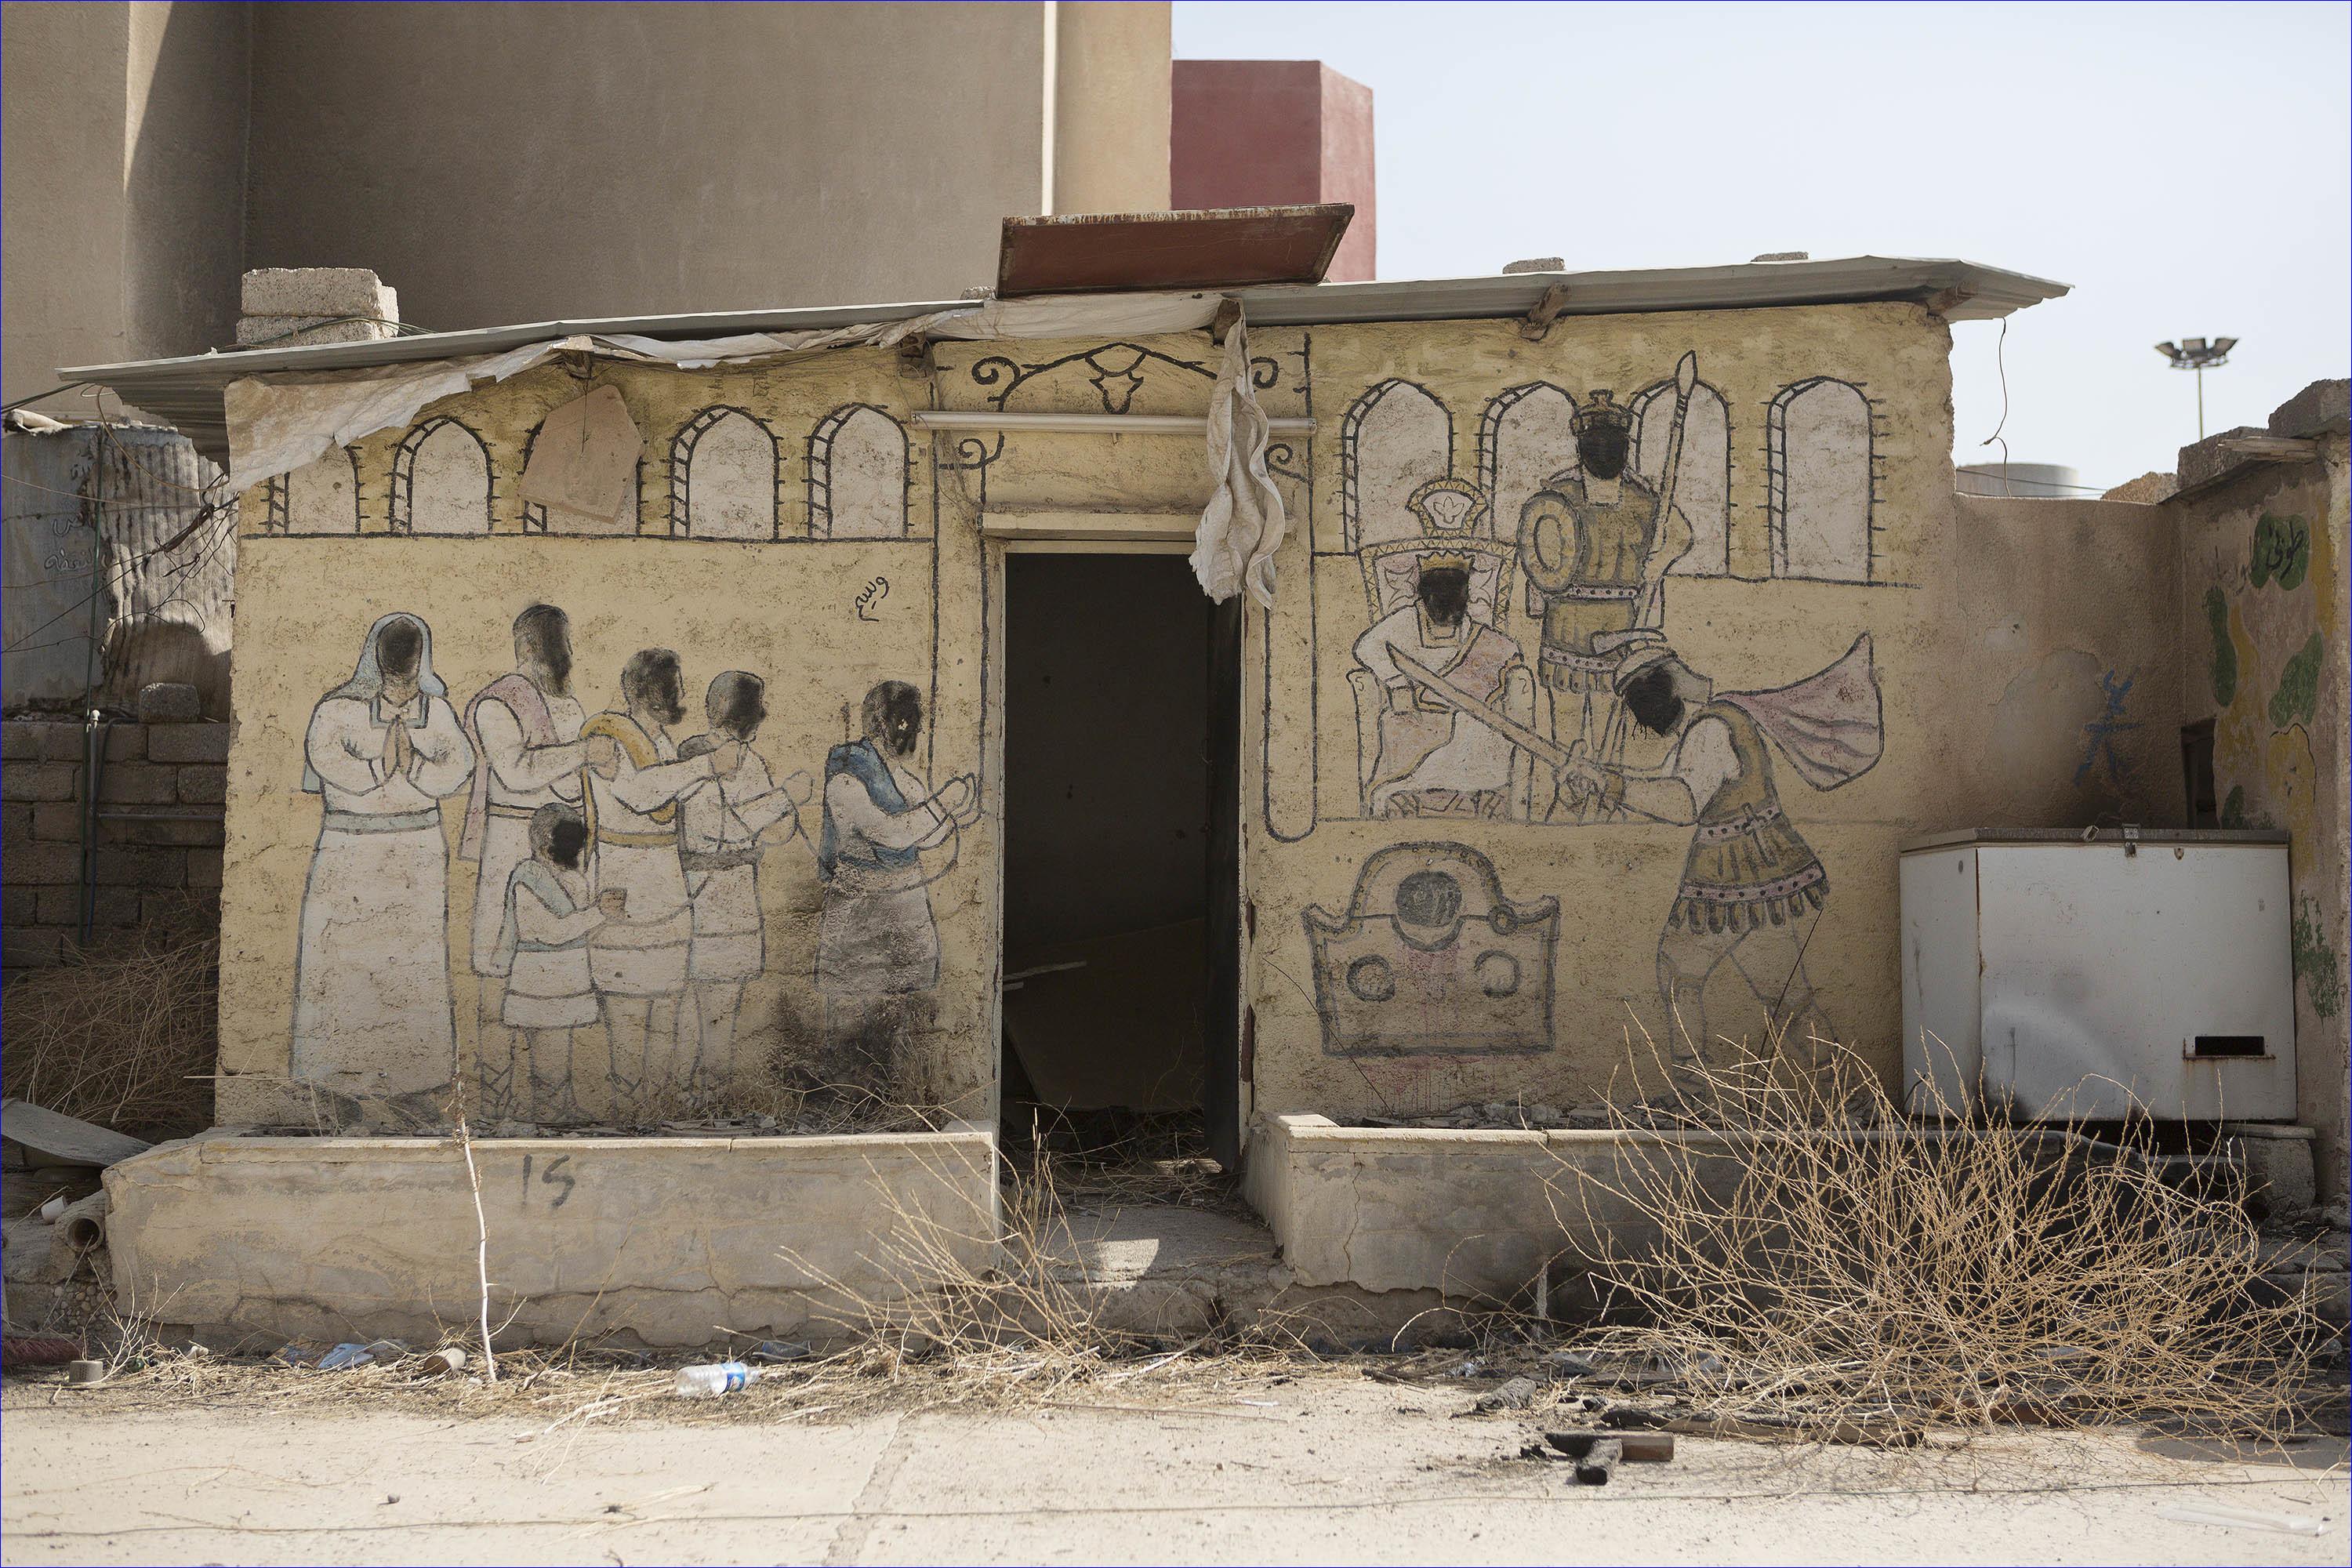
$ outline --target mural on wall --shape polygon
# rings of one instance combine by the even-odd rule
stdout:
[[[1727,966],[1737,978],[1744,1001],[1763,1008],[1769,1037],[1833,1039],[1805,968],[1805,953],[1828,891],[1827,869],[1786,816],[1774,779],[1772,747],[1815,789],[1833,790],[1870,771],[1883,752],[1882,702],[1870,636],[1863,633],[1838,661],[1814,675],[1778,689],[1716,694],[1713,680],[1689,668],[1655,630],[1631,630],[1596,639],[1615,691],[1633,723],[1672,743],[1662,767],[1637,768],[1578,752],[1563,772],[1566,793],[1649,821],[1694,826],[1683,877],[1658,938],[1657,964],[1660,996],[1675,1022],[1674,1048],[1679,1066],[1712,1047],[1706,1002],[1709,984]]]
[[[415,616],[397,611],[378,618],[366,634],[352,678],[320,698],[305,733],[303,789],[320,795],[323,810],[301,904],[293,1014],[292,1075],[296,1080],[339,1095],[381,1100],[397,1112],[428,1117],[456,1072],[456,1037],[446,931],[447,854],[440,802],[466,787],[473,770],[473,752],[433,666],[430,628]]]
[[[1550,1051],[1560,905],[1551,897],[1521,903],[1507,897],[1492,860],[1458,842],[1411,842],[1385,847],[1365,859],[1344,915],[1309,905],[1302,916],[1313,957],[1315,997],[1328,1055],[1373,1057],[1525,1054]]]
[[[2232,534],[2212,543],[2206,560],[2209,581],[2199,605],[2209,639],[2204,681],[2215,712],[2213,768],[2221,826],[2285,828],[2290,834],[2299,887],[2332,874],[2313,858],[2326,836],[2320,812],[2326,748],[2341,764],[2344,700],[2340,691],[2324,702],[2322,688],[2329,674],[2328,642],[2323,632],[2336,565],[2324,531],[2316,532],[2287,496],[2276,496],[2251,517],[2240,510],[2218,520]],[[2347,992],[2335,919],[2318,900],[2303,895],[2294,914],[2294,973],[2315,1017],[2332,1020],[2342,1016]]]
[[[957,835],[980,818],[981,803],[974,777],[959,774],[934,791],[913,766],[925,720],[920,693],[908,682],[888,680],[871,688],[860,704],[860,737],[834,747],[825,762],[818,868],[824,893],[814,977],[825,1011],[824,1032],[837,1061],[863,1079],[888,1080],[888,1062],[874,1060],[874,1042],[893,1040],[921,1021],[922,997],[940,983],[940,941],[929,889],[953,867]],[[922,853],[945,845],[944,864],[927,868]]]

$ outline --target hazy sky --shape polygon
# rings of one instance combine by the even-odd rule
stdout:
[[[2006,343],[2011,458],[2068,465],[2098,488],[2174,465],[2176,449],[2197,436],[2192,377],[2168,369],[2150,345],[2184,335],[2242,339],[2229,365],[2206,374],[2208,430],[2263,424],[2271,409],[2314,379],[2347,374],[2352,123],[2347,89],[2347,5],[1227,4],[1177,0],[1173,37],[1178,58],[1318,58],[1373,89],[1378,138],[1379,273],[1384,279],[1492,273],[1515,258],[1561,255],[1572,269],[1742,262],[1761,252],[1958,258],[2073,284],[2073,294],[2011,316]],[[1998,457],[1980,443],[2001,417],[1993,323],[1958,323],[1954,348],[1957,458],[1965,463]]]

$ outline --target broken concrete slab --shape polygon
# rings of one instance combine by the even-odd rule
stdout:
[[[152,1146],[144,1141],[18,1100],[0,1100],[0,1138],[48,1158],[29,1163],[82,1165],[102,1168],[147,1152]]]
[[[2242,465],[2246,459],[2231,449],[2231,443],[2239,438],[2260,437],[2269,434],[2261,427],[2246,426],[2218,433],[2179,449],[2176,470],[2180,489],[2189,489],[2208,482]]]
[[[2269,435],[2284,437],[2307,437],[2328,434],[2343,434],[2352,427],[2352,381],[2340,378],[2315,381],[2274,409],[2268,421]]]

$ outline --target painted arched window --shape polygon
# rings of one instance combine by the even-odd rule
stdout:
[[[1860,387],[1830,378],[1814,378],[1785,387],[1771,404],[1768,422],[1770,524],[1775,574],[1840,582],[1868,582],[1873,574],[1874,454],[1871,407]]]
[[[674,438],[670,459],[671,531],[674,535],[712,539],[772,540],[778,537],[781,497],[782,450],[772,432],[753,416],[740,408],[719,405],[698,413]]]
[[[1347,550],[1419,536],[1420,525],[1407,502],[1421,484],[1447,476],[1452,468],[1452,425],[1445,408],[1423,386],[1393,378],[1369,388],[1345,413],[1341,429],[1342,513],[1344,545]]]
[[[1555,475],[1576,468],[1578,461],[1571,422],[1576,409],[1570,395],[1558,385],[1538,382],[1508,388],[1490,401],[1481,420],[1480,450],[1481,481],[1490,499],[1492,528],[1498,539],[1516,539],[1521,509]]]
[[[394,449],[390,515],[392,531],[422,535],[488,534],[491,526],[491,486],[488,455],[484,442],[472,429],[452,417],[440,416],[412,428]]]
[[[884,411],[867,405],[846,405],[817,424],[808,441],[808,505],[810,536],[819,539],[902,538],[908,533],[908,444],[904,429]]]
[[[314,534],[352,534],[359,531],[357,458],[349,447],[335,448],[310,464],[269,481],[267,531],[277,533]]]
[[[1730,492],[1728,415],[1725,401],[1716,390],[1701,382],[1694,386],[1685,418],[1674,505],[1690,522],[1694,537],[1692,548],[1669,569],[1677,574],[1722,575],[1728,572],[1729,496]],[[1641,475],[1662,486],[1675,405],[1673,383],[1660,383],[1637,394],[1632,403],[1636,414],[1635,464]]]

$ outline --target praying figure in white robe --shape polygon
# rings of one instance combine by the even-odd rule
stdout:
[[[320,795],[325,808],[301,906],[291,1043],[292,1077],[356,1100],[383,1102],[396,1116],[431,1120],[436,1111],[429,1097],[450,1087],[457,1066],[447,945],[447,848],[439,802],[466,787],[472,775],[473,752],[432,665],[430,628],[415,616],[394,612],[371,627],[352,679],[324,696],[314,709],[304,741],[304,789]]]

